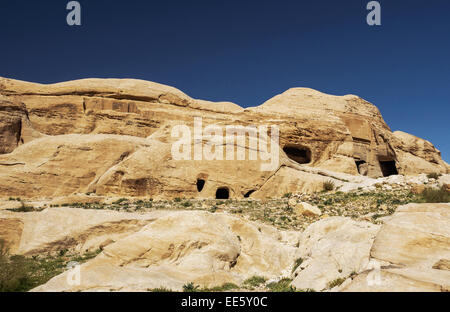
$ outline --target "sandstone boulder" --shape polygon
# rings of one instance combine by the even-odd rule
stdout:
[[[380,230],[370,251],[371,261],[378,264],[378,268],[374,267],[355,278],[340,290],[347,291],[450,291],[450,273],[446,264],[450,258],[450,204],[410,204],[399,208],[393,216],[387,220]]]
[[[364,271],[369,261],[370,249],[379,229],[379,226],[366,222],[359,222],[343,217],[330,217],[314,223],[307,228],[301,235],[299,240],[300,244],[296,256],[297,258],[301,258],[303,262],[295,272],[295,278],[291,284],[299,289],[313,289],[318,291],[327,289],[329,283],[338,278],[345,278],[354,273]]]
[[[110,211],[102,211],[67,208],[49,208],[39,212],[20,213],[7,211],[0,211],[0,238],[5,241],[10,253],[29,256],[43,254],[53,254],[61,250],[68,250],[81,253],[95,250],[138,230],[155,219],[158,214],[143,215],[134,213],[122,213]]]
[[[317,207],[312,205],[305,202],[297,202],[293,207],[294,213],[301,215],[312,217],[319,216],[322,214],[321,210]]]
[[[288,272],[294,261],[295,248],[288,241],[283,241],[281,233],[269,227],[259,225],[233,217],[221,214],[212,214],[201,212],[173,212],[158,218],[138,231],[123,238],[105,247],[100,255],[81,266],[81,285],[68,285],[66,272],[54,278],[44,285],[37,288],[33,291],[144,291],[155,288],[164,287],[174,290],[181,290],[183,285],[193,281],[196,285],[217,286],[228,282],[240,284],[244,279],[256,275],[273,278]]]

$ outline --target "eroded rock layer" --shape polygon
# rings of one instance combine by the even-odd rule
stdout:
[[[280,196],[288,192],[308,192],[320,190],[325,180],[349,181],[358,176],[378,177],[399,174],[412,175],[422,173],[449,173],[449,166],[441,158],[440,152],[429,142],[402,132],[392,133],[375,106],[354,95],[334,96],[303,88],[291,89],[275,97],[258,107],[244,109],[235,104],[227,102],[216,103],[193,99],[177,89],[151,82],[127,79],[87,79],[48,85],[44,85],[0,78],[0,159],[0,195],[29,197],[50,196],[65,196],[77,193],[94,192],[101,195],[176,197],[180,195],[191,197],[215,197],[218,192],[231,198],[242,198],[249,194],[255,197]],[[279,126],[279,161],[271,170],[261,171],[262,160],[194,160],[174,160],[172,153],[173,143],[178,140],[170,135],[175,125],[185,125],[194,132],[194,120],[197,116],[202,118],[202,126],[215,125],[224,129],[228,126]],[[237,159],[237,147],[243,145],[237,140],[224,140],[224,150],[230,147]],[[256,150],[258,156],[263,152],[260,144],[253,148],[247,144],[243,147],[246,155]],[[345,175],[331,175],[324,172],[337,172]]]

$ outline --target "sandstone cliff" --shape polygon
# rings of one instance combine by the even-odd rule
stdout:
[[[222,189],[232,198],[280,196],[288,192],[309,192],[321,189],[324,182],[330,179],[336,182],[349,181],[359,176],[378,177],[396,174],[449,173],[449,166],[441,159],[440,152],[429,142],[401,132],[392,133],[375,106],[354,95],[340,96],[327,95],[311,89],[295,88],[275,97],[258,107],[244,109],[235,104],[226,102],[216,103],[194,99],[174,88],[146,81],[126,79],[87,79],[48,85],[44,85],[0,78],[0,159],[0,196],[47,197],[64,196],[76,193],[94,192],[100,195],[153,196],[173,198],[181,195],[187,197],[213,197]],[[276,167],[268,171],[260,171],[262,161],[239,160],[235,161],[176,161],[170,153],[175,139],[170,136],[173,126],[183,124],[193,129],[195,117],[202,117],[203,127],[214,124],[219,126],[238,125],[244,126],[277,125],[280,131],[279,149],[280,161]],[[230,144],[234,151],[238,141],[224,142],[225,148]],[[245,145],[245,154],[250,153],[250,148]]]

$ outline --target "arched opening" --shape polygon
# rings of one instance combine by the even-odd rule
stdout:
[[[218,188],[216,192],[216,199],[229,199],[229,189],[225,187],[220,187],[222,188]]]
[[[398,170],[397,170],[395,161],[391,160],[393,161],[379,161],[380,167],[381,170],[384,177],[390,176],[393,175],[398,175]]]
[[[367,176],[368,172],[368,166],[366,162],[362,160],[359,160],[355,159],[355,163],[359,174],[365,176]]]
[[[202,179],[197,179],[197,184],[196,182],[198,192],[201,192],[203,189],[205,185],[206,181]]]
[[[247,192],[244,196],[244,198],[249,198],[255,191],[256,190],[251,190]]]
[[[309,148],[301,146],[291,145],[288,145],[284,146],[283,150],[289,158],[295,161],[300,164],[307,164],[311,162],[311,151]]]

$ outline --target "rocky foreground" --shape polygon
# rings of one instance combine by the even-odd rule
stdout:
[[[40,275],[32,281],[42,284],[32,291],[310,291],[450,291],[450,203],[419,203],[434,198],[424,196],[428,189],[397,175],[396,182],[391,179],[379,179],[375,187],[369,186],[348,192],[326,191],[314,194],[286,194],[285,198],[262,200],[201,200],[177,198],[173,201],[138,200],[131,198],[110,199],[91,196],[77,197],[80,202],[66,203],[76,198],[57,199],[61,204],[50,202],[25,202],[15,198],[3,201],[2,206],[8,208],[0,212],[0,235],[8,247],[9,252],[40,263],[33,268],[37,271],[44,269],[46,274],[33,272],[30,276]],[[80,284],[73,285],[67,281],[71,271],[66,265],[73,260],[82,263]],[[450,178],[447,174],[438,179],[419,177],[435,190]],[[449,201],[450,194],[441,187],[441,200]]]

